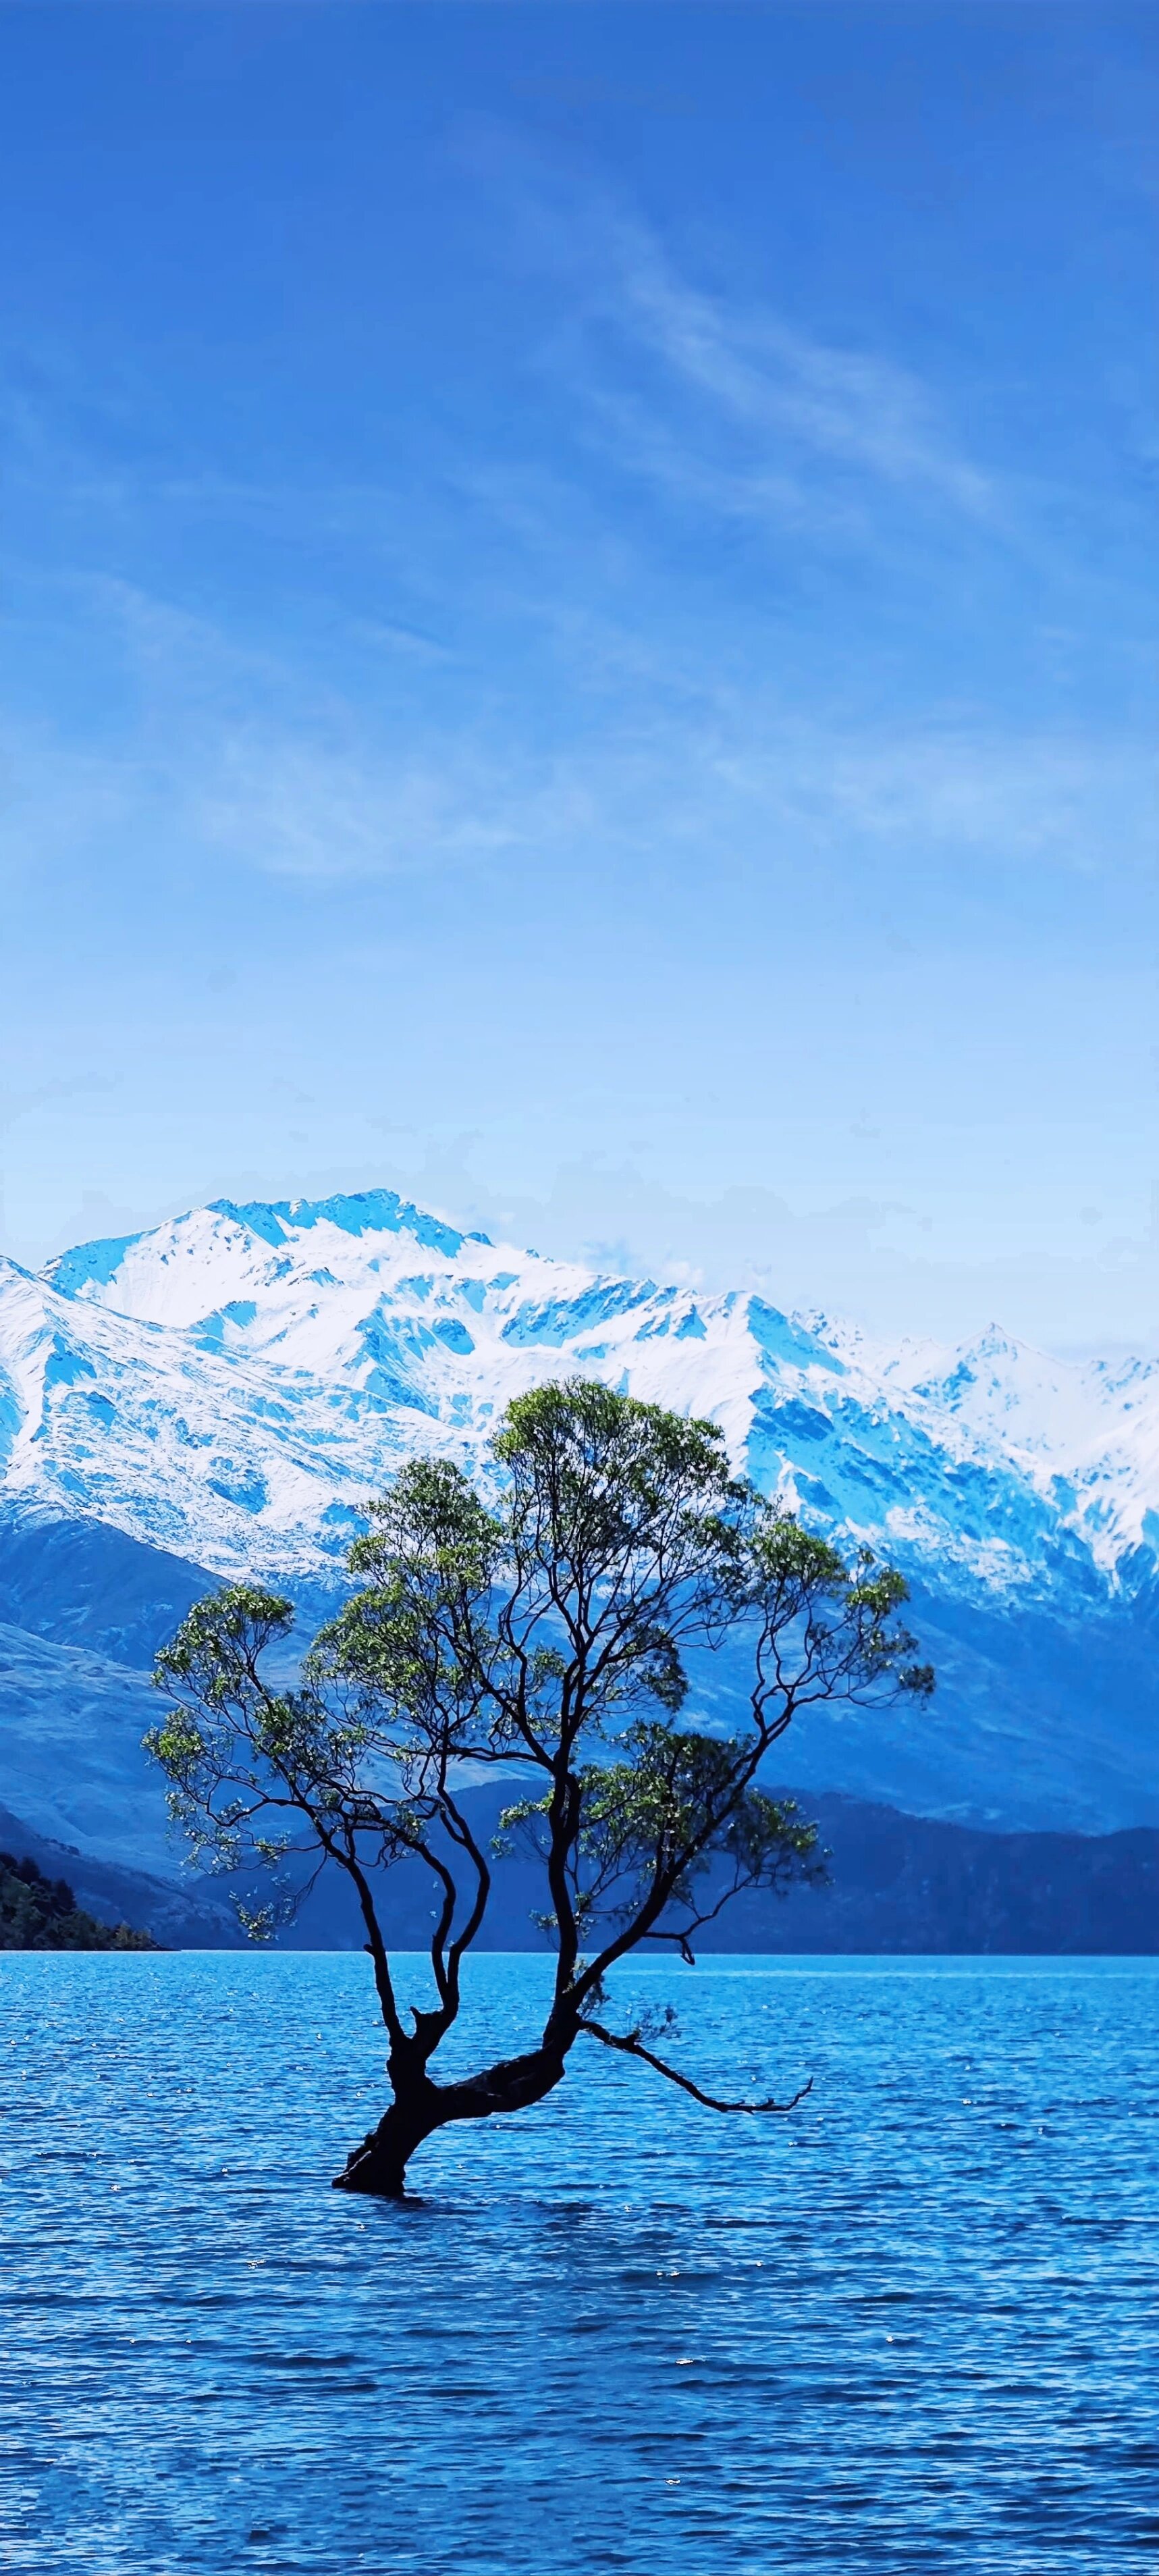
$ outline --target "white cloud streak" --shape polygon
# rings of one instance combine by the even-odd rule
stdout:
[[[650,227],[583,169],[551,167],[507,131],[478,137],[473,157],[484,182],[508,207],[520,257],[561,280],[561,318],[551,354],[566,373],[574,401],[599,418],[627,466],[716,509],[782,523],[833,516],[850,528],[857,502],[883,493],[978,524],[997,521],[1003,505],[994,475],[966,454],[936,391],[913,369],[876,347],[803,329],[772,297],[746,299],[695,280]]]
[[[604,869],[646,869],[655,884],[691,868],[716,877],[775,876],[822,859],[867,860],[908,870],[973,863],[1090,872],[1149,866],[1155,779],[1139,748],[1112,739],[948,726],[865,728],[788,718],[767,697],[734,695],[699,713],[658,717],[649,729],[613,732],[540,756],[516,744],[486,747],[457,733],[429,732],[418,744],[392,744],[350,721],[341,731],[272,717],[244,725],[205,714],[158,745],[97,758],[44,735],[9,739],[3,836],[6,874],[143,853],[215,854],[227,864],[320,887],[410,875],[525,881],[574,865],[597,883]]]
[[[914,374],[875,352],[832,346],[810,338],[770,312],[740,310],[683,280],[643,229],[619,221],[610,230],[616,291],[606,308],[622,332],[661,361],[672,376],[771,458],[786,443],[890,485],[923,493],[976,520],[991,517],[996,502],[992,480],[958,451],[928,390]],[[787,491],[785,476],[765,470],[765,488],[775,507]]]

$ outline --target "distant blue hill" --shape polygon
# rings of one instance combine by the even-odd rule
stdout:
[[[699,1943],[705,1954],[809,1954],[1154,1955],[1159,1952],[1159,1829],[1140,1828],[1108,1836],[990,1833],[907,1815],[887,1806],[797,1789],[801,1809],[818,1820],[831,1874],[829,1887],[798,1889],[783,1901],[762,1893],[737,1900]],[[69,1877],[81,1905],[109,1924],[127,1919],[173,1947],[235,1947],[243,1940],[221,1883],[187,1876],[178,1888],[153,1875],[99,1863],[33,1833],[0,1807],[0,1845],[31,1856],[47,1873]],[[511,1858],[496,1863],[494,1899],[480,1948],[492,1951],[542,1950],[550,1944],[530,1919],[543,1903],[542,1879],[527,1860]],[[362,1949],[365,1929],[347,1885],[334,1873],[324,1877],[276,1946],[297,1949]],[[406,1864],[383,1882],[381,1915],[394,1948],[421,1952],[430,1938],[433,1885],[417,1865]],[[513,1784],[466,1793],[476,1832],[490,1834]],[[672,1990],[677,1999],[686,1968],[672,1958]]]

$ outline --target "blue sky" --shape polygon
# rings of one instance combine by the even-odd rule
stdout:
[[[995,1316],[1039,1342],[1155,1342],[1159,1259],[1153,276],[1159,38],[1152,10],[1031,5],[575,6],[57,6],[0,7],[4,512],[0,727],[3,781],[0,1245],[22,1259],[225,1192],[276,1196],[390,1180],[454,1216],[552,1248],[831,1306],[882,1330],[968,1333]]]

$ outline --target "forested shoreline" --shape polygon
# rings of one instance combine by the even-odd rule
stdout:
[[[135,1930],[123,1922],[110,1928],[77,1905],[72,1887],[64,1878],[50,1879],[31,1857],[0,1852],[0,1950],[155,1950],[159,1946],[148,1932]]]

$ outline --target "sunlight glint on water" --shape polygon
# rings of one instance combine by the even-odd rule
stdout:
[[[722,2121],[592,2045],[548,2103],[501,2128],[448,2131],[414,2166],[421,2207],[384,2208],[329,2191],[329,2177],[380,2106],[382,2047],[361,1956],[56,1956],[0,1958],[0,2036],[7,2079],[3,2150],[2,2562],[18,2575],[233,2576],[235,2570],[418,2571],[459,2576],[769,2576],[769,2570],[1002,2570],[1004,2576],[1152,2568],[1159,2553],[1159,1961],[709,1961],[690,1972],[650,1963],[625,1975],[617,2002],[675,1999],[683,2031],[672,2052],[709,2084],[787,2092],[811,2072],[814,2094],[787,2122]],[[472,2057],[512,2046],[532,2025],[546,1961],[480,1960],[471,1981]]]

